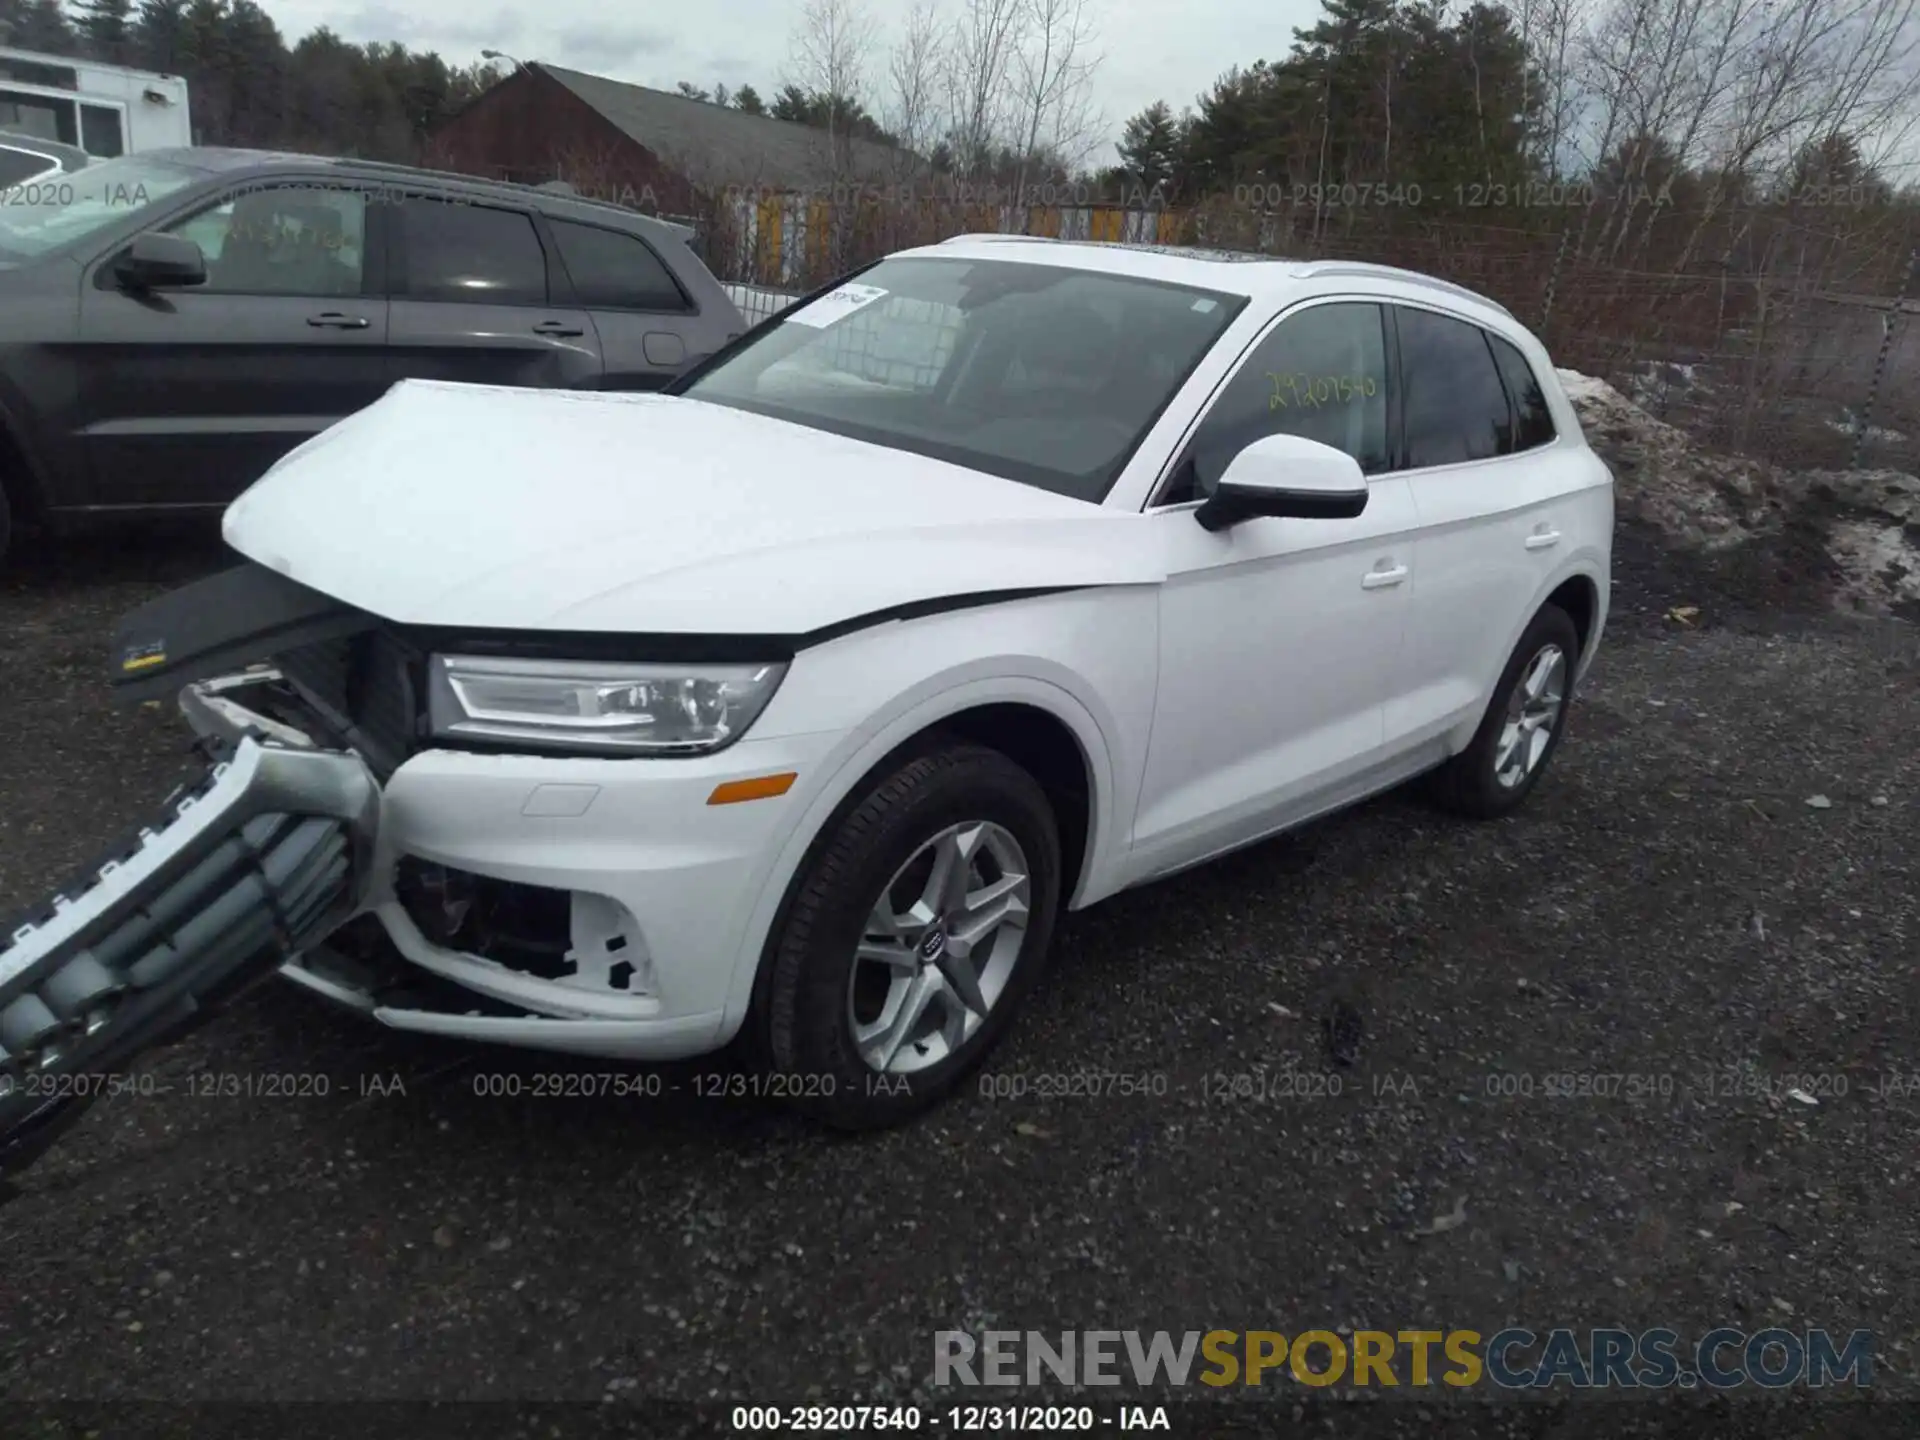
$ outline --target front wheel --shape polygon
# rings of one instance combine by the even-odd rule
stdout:
[[[901,1123],[941,1100],[996,1044],[1043,968],[1059,904],[1061,859],[1056,821],[1044,792],[1029,774],[998,751],[956,742],[911,758],[876,783],[838,822],[807,862],[773,951],[763,1047],[799,1107],[838,1129],[871,1129]]]
[[[1563,736],[1579,648],[1579,632],[1567,612],[1552,604],[1544,605],[1527,627],[1503,671],[1483,720],[1467,748],[1431,775],[1428,793],[1445,808],[1473,818],[1496,818],[1512,812],[1524,802],[1544,772]]]

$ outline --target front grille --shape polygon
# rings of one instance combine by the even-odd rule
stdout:
[[[413,752],[419,734],[421,714],[420,657],[388,630],[374,629],[351,636],[290,651],[274,658],[283,675],[341,736],[354,746],[384,781]]]

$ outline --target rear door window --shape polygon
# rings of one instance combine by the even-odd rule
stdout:
[[[1512,452],[1513,425],[1507,395],[1485,332],[1471,323],[1429,311],[1397,306],[1407,467],[1417,469],[1488,459]]]
[[[544,305],[548,299],[546,257],[529,213],[428,197],[415,197],[401,204],[403,269],[395,292],[413,300],[505,305]]]

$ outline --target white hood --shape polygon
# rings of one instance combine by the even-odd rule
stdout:
[[[239,552],[319,591],[398,623],[464,627],[728,634],[798,634],[904,604],[984,591],[1150,581],[1138,518],[949,464],[704,402],[659,396],[547,391],[410,380],[289,454],[227,510],[224,537]]]

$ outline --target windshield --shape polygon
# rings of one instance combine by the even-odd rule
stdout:
[[[202,172],[138,155],[109,161],[8,189],[0,198],[0,262],[13,263],[34,259],[110,226],[136,211],[203,178]]]
[[[687,385],[682,394],[930,456],[1090,501],[1101,500],[1145,433],[1246,300],[1242,297],[1126,276],[1023,262],[911,257],[890,259],[762,328],[754,341]]]

